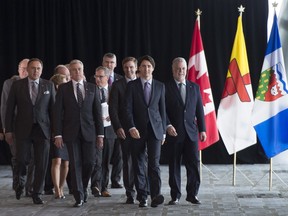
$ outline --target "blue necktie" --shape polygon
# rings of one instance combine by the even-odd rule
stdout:
[[[185,88],[185,85],[182,83],[177,84],[179,85],[179,88],[180,94],[184,104],[185,104],[186,96],[186,92],[184,88]]]
[[[148,106],[150,99],[151,89],[151,85],[148,81],[144,83],[144,94],[145,100]]]

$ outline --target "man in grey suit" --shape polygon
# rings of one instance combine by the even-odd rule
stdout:
[[[28,77],[14,82],[10,90],[7,103],[5,122],[5,135],[7,143],[12,144],[13,142],[12,132],[15,132],[16,144],[16,175],[18,175],[18,184],[16,188],[16,198],[19,200],[22,194],[25,180],[24,177],[26,173],[27,156],[31,149],[31,145],[33,145],[34,151],[35,170],[32,196],[34,204],[43,204],[43,200],[39,197],[43,190],[49,155],[51,130],[50,124],[50,120],[55,97],[55,90],[53,84],[49,81],[40,78],[41,74],[42,74],[43,64],[41,60],[36,58],[31,58],[27,65]],[[15,115],[15,110],[17,107],[17,112]]]
[[[95,161],[95,152],[96,146],[101,149],[103,146],[104,128],[103,128],[101,107],[98,90],[96,85],[83,81],[84,77],[84,68],[83,63],[79,60],[72,60],[69,65],[69,69],[71,76],[71,81],[60,85],[57,92],[53,120],[54,125],[55,145],[59,148],[66,144],[68,149],[71,175],[73,195],[76,201],[73,207],[81,207],[85,201],[87,203],[88,194],[87,189]]]
[[[5,117],[6,113],[8,96],[13,82],[17,80],[26,78],[28,75],[27,68],[27,64],[29,60],[30,59],[23,59],[19,62],[18,69],[18,75],[14,75],[9,79],[5,80],[2,91],[1,96],[1,112],[2,124],[4,132],[5,134]],[[27,177],[25,185],[25,195],[27,196],[31,196],[31,193],[33,189],[32,183],[33,185],[34,171],[34,162],[33,151],[33,147],[31,147],[31,154],[29,158],[31,158],[29,162],[27,173]],[[16,187],[18,183],[17,184],[17,179],[15,174],[16,170],[16,142],[14,134],[13,135],[13,142],[10,146],[9,144],[11,155],[12,155],[11,160],[12,169],[13,181],[13,189],[15,190]]]
[[[138,65],[140,78],[137,79],[128,83],[126,90],[126,103],[127,127],[132,138],[132,145],[131,143],[135,180],[135,184],[137,192],[137,199],[139,202],[139,207],[147,207],[148,185],[148,181],[146,177],[146,163],[147,165],[146,149],[147,147],[148,163],[148,176],[150,188],[151,201],[151,207],[156,207],[164,202],[164,198],[161,194],[160,162],[161,146],[165,139],[166,123],[165,96],[165,89],[164,84],[154,79],[152,75],[155,67],[154,59],[150,56],[147,55],[142,57],[138,61]]]
[[[134,202],[135,191],[134,188],[134,174],[132,165],[131,148],[131,140],[128,135],[128,131],[125,110],[125,95],[126,87],[128,82],[136,79],[137,61],[134,57],[127,57],[123,59],[122,64],[123,70],[125,74],[124,78],[114,82],[110,93],[109,106],[109,113],[111,122],[121,144],[123,164],[123,180],[127,198],[126,203],[129,204],[133,204]]]
[[[167,204],[174,205],[178,204],[181,196],[181,165],[182,157],[187,171],[187,187],[186,185],[187,195],[186,200],[194,204],[201,204],[197,197],[200,184],[199,165],[198,136],[202,142],[206,140],[206,131],[203,107],[199,86],[192,82],[186,80],[187,64],[184,58],[179,57],[174,59],[172,64],[173,78],[175,78],[166,84],[166,100],[167,122],[167,131],[168,135],[166,139],[168,147],[170,153],[169,158],[169,184],[171,189],[170,193],[172,200]]]

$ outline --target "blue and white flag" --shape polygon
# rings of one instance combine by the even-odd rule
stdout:
[[[288,149],[288,91],[286,74],[281,43],[278,28],[276,12],[275,14],[273,24],[268,43],[260,77],[258,89],[256,93],[254,106],[252,113],[252,121],[258,137],[267,157],[271,158],[280,153]]]

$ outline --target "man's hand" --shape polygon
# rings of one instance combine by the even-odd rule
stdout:
[[[125,140],[126,139],[126,135],[124,129],[123,128],[119,128],[116,132],[117,136],[122,139]]]
[[[168,125],[167,132],[170,136],[176,137],[178,135],[175,128],[171,125],[169,127]]]
[[[9,132],[5,133],[5,139],[8,144],[11,145],[13,144],[13,139],[12,132]]]
[[[136,139],[140,139],[140,135],[139,131],[135,128],[133,128],[129,130],[129,132],[132,138]]]
[[[96,140],[96,147],[99,149],[103,149],[103,139],[105,138],[101,137],[97,137]]]
[[[1,132],[0,135],[0,139],[1,141],[4,140],[4,133]]]
[[[207,137],[206,132],[200,132],[200,141],[202,142],[206,141]]]
[[[54,141],[54,145],[58,148],[63,148],[64,146],[63,140],[62,137],[56,137]]]

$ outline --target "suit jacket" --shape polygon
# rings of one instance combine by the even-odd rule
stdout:
[[[74,93],[73,84],[71,80],[70,82],[66,83],[60,85],[57,92],[53,115],[54,135],[62,135],[64,142],[70,142],[76,139],[78,135],[80,128],[82,133],[83,138],[87,141],[93,141],[96,139],[96,135],[104,135],[104,131],[102,119],[101,104],[100,105],[99,91],[96,85],[90,83],[84,82],[84,86],[85,94],[81,109],[79,106],[76,98]]]
[[[18,80],[20,79],[18,75],[16,78],[11,78],[4,81],[1,96],[1,113],[2,125],[4,129],[5,127],[5,120],[7,105],[8,96],[12,85],[14,81]]]
[[[112,88],[110,93],[109,102],[109,113],[112,125],[114,129],[116,132],[119,128],[123,128],[126,132],[128,130],[125,106],[125,94],[127,83],[126,79],[124,78],[123,78],[119,80],[114,82],[113,81]]]
[[[125,78],[123,76],[119,74],[114,72],[114,81],[113,82],[120,80],[120,79]]]
[[[7,106],[5,120],[5,128],[7,132],[15,132],[16,139],[25,139],[29,137],[33,124],[35,123],[34,120],[39,124],[46,138],[50,140],[51,133],[51,129],[50,120],[52,116],[52,111],[53,105],[55,101],[55,89],[53,83],[47,80],[39,79],[38,93],[36,101],[34,107],[30,98],[28,78],[23,78],[25,79],[18,80],[13,83],[10,90],[7,102]],[[15,115],[15,109],[17,106],[17,112]],[[14,126],[14,118],[15,120],[15,129]]]
[[[104,137],[110,139],[116,139],[117,137],[117,136],[114,131],[112,125],[109,126],[105,127],[104,128]],[[111,86],[108,86],[108,100],[110,100],[110,98]],[[108,108],[109,110],[109,105]]]
[[[165,99],[165,88],[164,84],[154,79],[152,80],[151,91],[151,95],[149,104],[147,106],[144,96],[143,88],[140,77],[137,80],[131,81],[127,84],[126,95],[126,104],[127,126],[130,130],[130,128],[135,127],[139,130],[140,134],[147,131],[147,126],[150,121],[155,137],[159,140],[163,140],[163,136],[166,130],[166,122]]]
[[[204,114],[202,101],[199,86],[196,84],[187,80],[186,81],[186,100],[184,104],[179,91],[176,83],[174,79],[164,85],[166,86],[166,101],[167,125],[172,124],[175,128],[178,134],[175,138],[167,136],[167,142],[170,139],[179,139],[187,133],[191,141],[197,141],[199,136],[198,127],[200,132],[206,131]],[[197,117],[197,122],[195,121]]]

